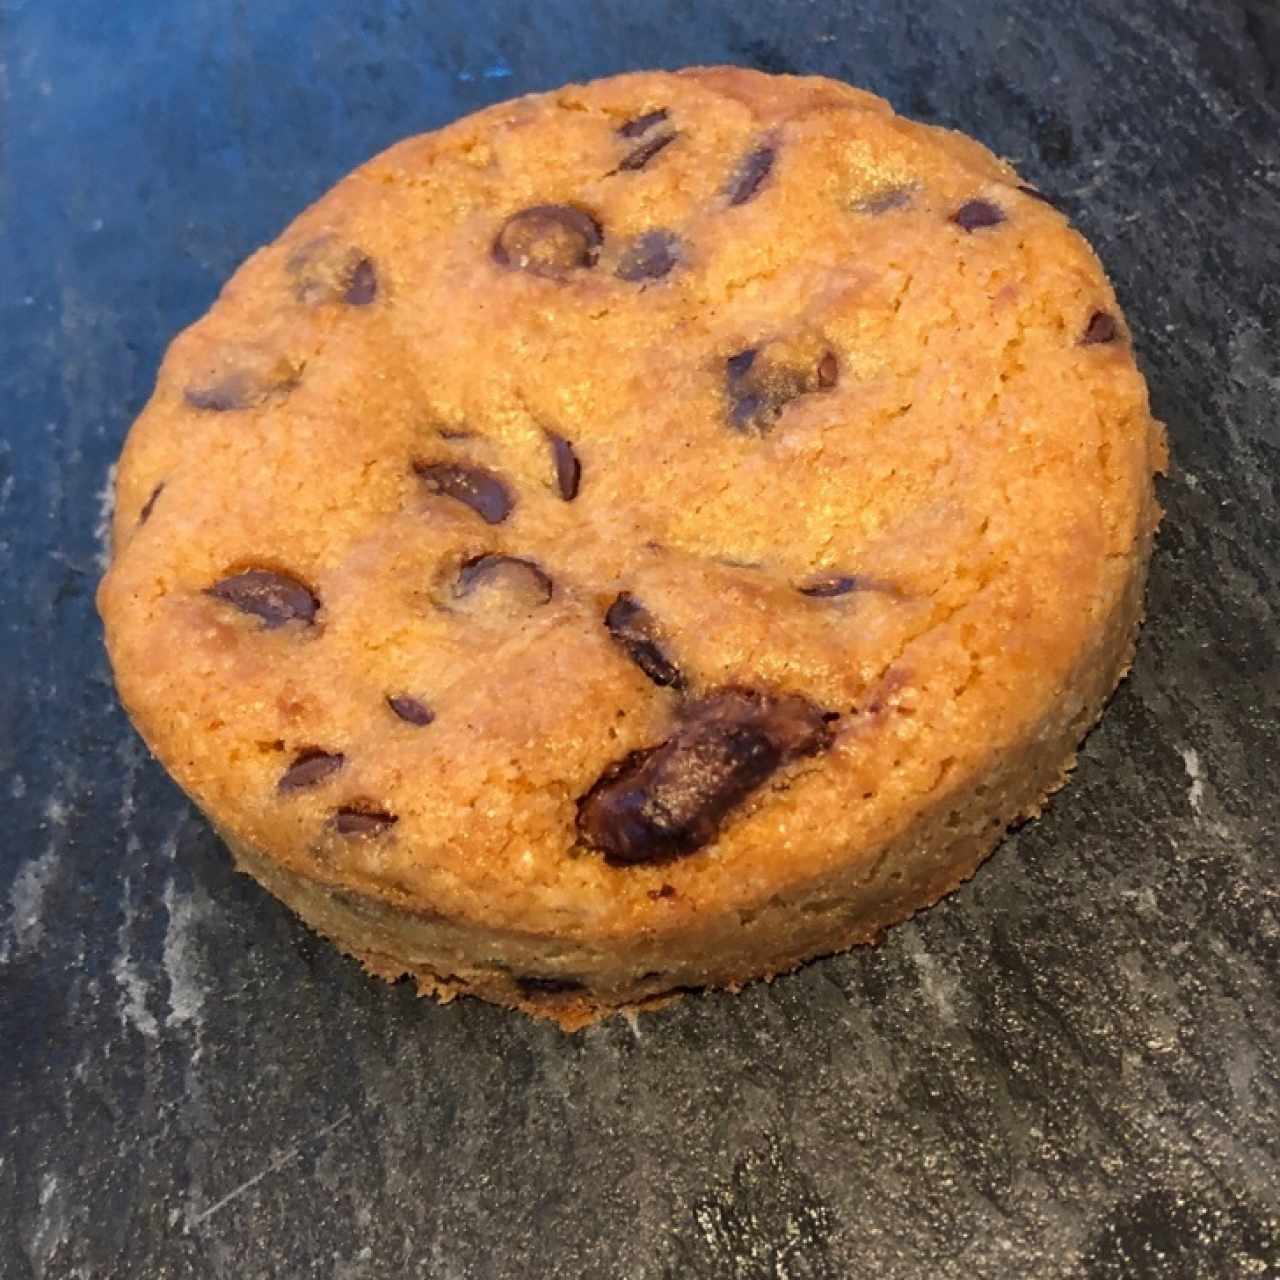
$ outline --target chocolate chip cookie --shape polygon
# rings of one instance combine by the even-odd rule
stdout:
[[[1060,212],[983,147],[955,133],[897,118],[881,99],[836,82],[723,68],[622,76],[505,103],[392,148],[352,173],[235,273],[212,310],[173,342],[118,466],[113,560],[98,596],[120,694],[145,741],[225,837],[240,866],[372,971],[446,998],[467,992],[574,1026],[696,986],[732,986],[865,941],[958,886],[1017,820],[1039,812],[1131,659],[1157,511],[1152,484],[1165,450],[1114,294],[1090,249]]]

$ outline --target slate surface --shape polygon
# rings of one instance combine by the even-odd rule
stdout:
[[[738,2],[312,3],[307,0],[0,0],[0,1026],[0,1277],[636,1278],[1248,1277],[1280,1275],[1280,1010],[1278,661],[1280,298],[1280,11],[1272,1],[1081,0]],[[1176,453],[1146,630],[1135,670],[1048,817],[1015,835],[969,887],[874,950],[831,960],[740,995],[693,998],[635,1025],[617,1019],[575,1038],[469,1001],[441,1008],[366,979],[245,879],[132,735],[113,697],[92,602],[108,508],[108,468],[170,336],[205,308],[235,264],[352,165],[393,140],[511,94],[632,67],[721,61],[835,74],[885,94],[903,111],[971,130],[1060,197],[1112,270]]]

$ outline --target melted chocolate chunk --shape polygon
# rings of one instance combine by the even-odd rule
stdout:
[[[775,149],[769,145],[752,150],[744,156],[725,190],[730,206],[742,205],[752,199],[771,172],[775,159]]]
[[[269,630],[293,621],[313,624],[321,603],[310,589],[300,581],[285,573],[261,569],[245,571],[225,578],[206,589],[206,594],[231,604],[241,611],[258,617]]]
[[[670,231],[658,229],[645,232],[635,238],[621,253],[615,275],[627,282],[637,282],[659,279],[667,275],[676,264],[679,254],[679,241],[677,236]]]
[[[504,483],[498,476],[480,467],[450,462],[430,463],[416,460],[412,467],[431,492],[450,498],[467,506],[489,524],[499,524],[508,517],[514,506],[514,499]]]
[[[377,296],[378,286],[376,269],[370,258],[362,256],[353,266],[342,300],[351,306],[364,306],[373,302]]]
[[[875,216],[906,207],[910,205],[914,189],[906,185],[889,187],[873,193],[856,202],[854,206],[855,211]]]
[[[517,976],[514,980],[521,993],[528,996],[553,995],[582,991],[586,989],[584,982],[574,978],[531,976]]]
[[[357,248],[345,244],[335,235],[325,234],[304,243],[292,252],[285,263],[285,269],[292,278],[294,298],[301,304],[311,306],[340,301],[353,306],[366,306],[376,298],[378,285],[376,268],[371,258]]]
[[[1113,316],[1106,312],[1099,310],[1093,312],[1080,340],[1080,345],[1106,344],[1115,341],[1119,336],[1119,328]]]
[[[652,681],[660,686],[683,690],[685,681],[680,671],[663,652],[659,643],[656,623],[646,609],[630,594],[624,592],[617,597],[607,611],[604,619],[606,628],[631,658]]]
[[[193,380],[184,390],[184,398],[192,408],[212,412],[229,412],[254,408],[275,395],[287,395],[299,384],[302,368],[286,356],[249,344],[235,344],[219,352],[209,373]]]
[[[551,447],[556,476],[557,489],[561,498],[565,501],[572,501],[578,494],[581,477],[581,465],[572,445],[568,440],[556,433],[547,430],[546,435]]]
[[[627,138],[632,138],[641,136],[653,126],[666,120],[669,114],[668,109],[660,108],[629,120],[619,127],[616,132],[621,136]]]
[[[317,748],[311,748],[300,753],[278,781],[277,791],[284,792],[308,788],[316,785],[342,768],[346,759],[342,753],[329,753]]]
[[[435,719],[435,712],[424,703],[407,695],[388,695],[386,700],[389,707],[401,720],[419,727],[430,725]]]
[[[603,236],[600,226],[588,212],[570,205],[539,205],[517,212],[506,221],[493,242],[492,256],[500,264],[547,278],[559,279],[572,270],[593,267],[596,262]]]
[[[397,816],[388,812],[361,805],[343,806],[336,810],[331,820],[332,826],[337,833],[346,837],[377,837],[391,828],[398,820]]]
[[[729,403],[729,422],[737,430],[766,434],[776,422],[785,406],[802,395],[831,389],[838,382],[839,364],[834,352],[826,350],[814,360],[811,345],[807,353],[779,343],[775,348],[749,348],[727,358],[725,368],[725,388]],[[797,363],[801,358],[812,363]]]
[[[814,598],[832,598],[851,593],[859,589],[859,580],[853,576],[835,575],[827,575],[811,579],[797,588],[801,594]]]
[[[552,580],[538,565],[529,560],[502,554],[484,554],[465,561],[461,567],[453,592],[455,598],[464,598],[488,586],[504,587],[527,603],[535,606],[548,603],[554,590]]]
[[[144,524],[149,518],[157,501],[165,487],[165,482],[160,482],[153,490],[141,509],[139,514],[138,521],[139,525]]]
[[[618,165],[618,171],[637,171],[643,169],[650,160],[675,140],[678,135],[675,131],[669,133],[656,135],[635,147]]]
[[[831,744],[831,732],[818,708],[796,694],[774,697],[748,690],[732,689],[720,691],[692,707],[674,736],[656,747],[634,752],[608,768],[579,802],[577,824],[583,843],[604,853],[607,862],[620,866],[685,856],[715,840],[727,816],[788,761],[825,750]]]
[[[965,203],[952,215],[950,220],[967,232],[971,233],[975,230],[994,226],[1006,221],[1006,216],[1000,208],[991,202],[979,199],[975,199]]]

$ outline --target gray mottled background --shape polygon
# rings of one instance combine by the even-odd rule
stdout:
[[[811,1280],[852,1277],[1280,1277],[1280,1013],[1278,661],[1280,305],[1280,7],[1272,0],[694,2],[359,3],[355,0],[0,0],[0,1277],[370,1277]],[[225,852],[133,736],[113,696],[92,604],[109,504],[109,467],[170,335],[203,311],[236,263],[349,168],[383,145],[505,96],[626,68],[721,61],[842,76],[885,94],[903,111],[973,131],[1062,201],[1111,268],[1175,451],[1147,629],[1135,670],[1047,818],[1018,832],[964,891],[872,950],[828,961],[738,996],[695,997],[634,1024],[618,1018],[574,1038],[467,1000],[442,1008],[366,979],[229,867]]]

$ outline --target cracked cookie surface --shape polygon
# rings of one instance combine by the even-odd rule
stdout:
[[[864,940],[951,889],[1066,774],[1078,743],[1129,662],[1156,513],[1151,481],[1164,449],[1112,290],[1088,246],[1055,208],[971,139],[896,117],[882,100],[836,82],[723,68],[624,76],[505,103],[392,148],[352,173],[236,273],[211,311],[173,342],[118,467],[113,562],[98,597],[121,696],[150,747],[226,836],[244,867],[377,973],[412,973],[427,992],[472,992],[572,1024],[688,986],[737,983]]]

